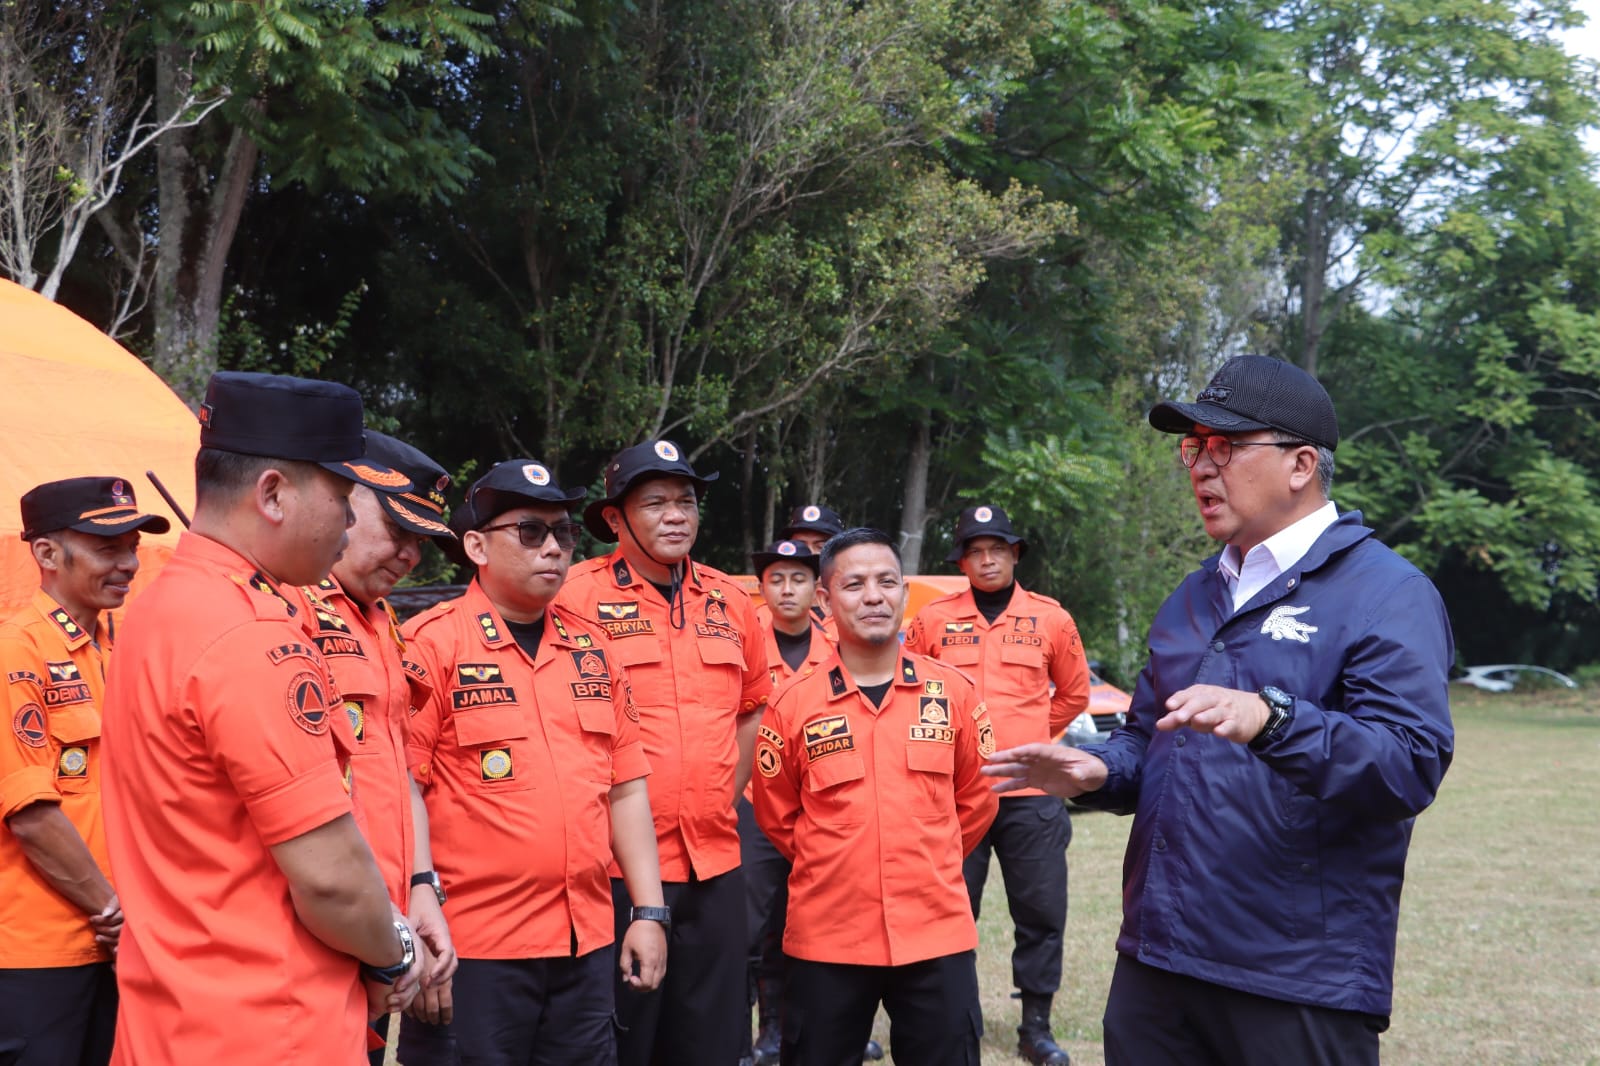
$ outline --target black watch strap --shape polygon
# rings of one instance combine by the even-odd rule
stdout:
[[[441,905],[446,902],[447,896],[436,870],[430,870],[414,873],[411,878],[410,883],[412,888],[419,887],[425,885],[431,887],[438,901]]]
[[[630,922],[643,920],[657,922],[665,926],[671,926],[671,912],[668,906],[636,906],[630,908]]]
[[[1275,686],[1269,685],[1259,690],[1258,695],[1268,707],[1269,715],[1260,732],[1247,744],[1251,749],[1260,751],[1286,731],[1294,716],[1295,697]]]

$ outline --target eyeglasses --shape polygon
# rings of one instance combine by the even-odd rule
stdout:
[[[548,536],[554,536],[558,545],[562,550],[569,551],[575,548],[582,527],[575,522],[565,521],[549,524],[539,520],[530,519],[517,522],[483,527],[478,531],[483,533],[514,528],[517,532],[521,546],[525,548],[538,548],[543,546]]]
[[[1309,446],[1306,441],[1259,441],[1253,442],[1235,441],[1223,435],[1214,434],[1205,436],[1185,436],[1179,443],[1179,457],[1185,467],[1194,468],[1203,449],[1219,469],[1229,463],[1234,448],[1257,446],[1272,446],[1282,448],[1295,448]]]

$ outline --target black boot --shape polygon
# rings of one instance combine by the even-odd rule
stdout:
[[[1070,1059],[1066,1051],[1057,1045],[1051,1031],[1051,1014],[1052,994],[1022,993],[1022,1022],[1018,1029],[1019,1039],[1018,1054],[1030,1063],[1040,1066],[1070,1066]]]

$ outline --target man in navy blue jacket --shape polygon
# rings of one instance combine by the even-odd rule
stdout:
[[[1413,819],[1432,800],[1451,758],[1454,740],[1446,689],[1453,642],[1442,602],[1428,578],[1375,539],[1356,511],[1339,515],[1328,496],[1339,429],[1331,400],[1314,378],[1290,364],[1258,355],[1229,359],[1193,404],[1166,402],[1150,411],[1152,426],[1177,435],[1206,532],[1224,548],[1186,578],[1158,612],[1127,723],[1104,744],[1080,749],[1038,744],[996,753],[984,772],[1004,778],[996,790],[1038,787],[1098,808],[1135,815],[1125,860],[1124,915],[1104,1020],[1107,1064],[1376,1064],[1391,1008],[1398,907]]]

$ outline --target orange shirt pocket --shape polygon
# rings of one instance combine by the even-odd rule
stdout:
[[[608,649],[618,662],[628,667],[651,665],[662,662],[663,655],[660,641],[654,635],[644,634],[635,636],[620,637],[613,640]]]
[[[90,759],[98,754],[98,742],[101,730],[101,716],[92,705],[86,704],[66,709],[56,709],[50,713],[50,732],[59,746],[55,769],[56,788],[64,795],[98,791],[98,776],[91,771]]]
[[[811,820],[819,824],[844,825],[859,824],[866,821],[871,798],[864,783],[865,773],[864,760],[858,752],[846,751],[827,755],[807,765],[804,781],[804,810]]]
[[[1042,647],[1019,644],[1007,644],[1002,647],[1000,657],[1002,663],[1041,669],[1044,665],[1044,656]]]
[[[482,791],[488,793],[523,791],[533,787],[532,758],[528,733],[521,709],[515,706],[493,706],[458,710],[452,715],[458,749],[469,762],[468,777],[475,776]]]
[[[907,745],[908,789],[907,799],[912,810],[918,813],[947,813],[953,809],[952,786],[954,771],[954,745],[937,741],[912,741]]]
[[[941,645],[938,650],[937,658],[958,666],[977,666],[981,660],[981,647],[977,644],[969,643]]]

